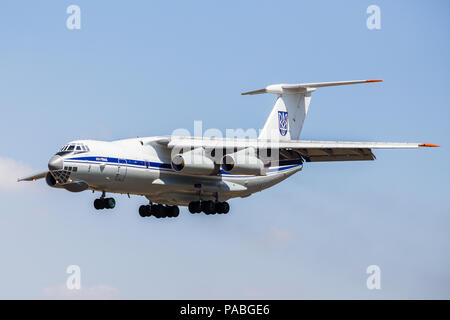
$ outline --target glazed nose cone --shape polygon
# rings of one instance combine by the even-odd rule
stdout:
[[[59,170],[63,169],[63,158],[57,155],[55,155],[49,160],[48,165],[49,170]]]

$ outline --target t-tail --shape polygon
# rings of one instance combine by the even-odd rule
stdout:
[[[320,87],[335,86],[366,83],[379,82],[383,80],[356,80],[352,81],[327,82],[317,83],[291,84],[278,84],[270,85],[263,89],[242,93],[242,95],[248,95],[266,93],[278,94],[278,97],[274,106],[261,131],[258,139],[278,140],[282,141],[291,140],[298,140],[308,111],[311,99],[311,93]]]

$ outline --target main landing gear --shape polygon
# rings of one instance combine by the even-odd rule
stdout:
[[[179,213],[179,207],[177,206],[166,206],[159,204],[151,204],[149,205],[141,205],[139,208],[139,215],[142,217],[146,217],[153,216],[157,218],[167,218],[178,217]]]
[[[103,197],[99,198],[94,201],[94,205],[95,209],[99,210],[104,209],[112,209],[114,208],[116,203],[114,198],[106,198]]]
[[[191,202],[190,202],[188,207],[191,214],[192,213],[193,214],[203,212],[207,215],[210,215],[218,213],[219,214],[227,214],[229,211],[230,207],[228,203],[226,202],[203,201],[193,201]]]

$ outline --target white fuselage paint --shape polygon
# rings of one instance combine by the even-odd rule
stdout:
[[[76,171],[72,171],[70,175],[70,181],[83,181],[89,185],[89,189],[111,193],[133,194],[146,196],[150,201],[163,204],[187,205],[190,201],[203,200],[214,200],[225,201],[231,198],[240,197],[245,197],[277,184],[302,169],[302,165],[298,164],[275,167],[270,167],[267,174],[263,176],[251,176],[237,175],[221,172],[216,175],[205,176],[197,175],[186,175],[171,168],[171,153],[169,149],[156,143],[157,137],[120,140],[109,142],[89,140],[75,141],[89,146],[89,152],[72,153],[63,155],[64,167],[76,167]]]

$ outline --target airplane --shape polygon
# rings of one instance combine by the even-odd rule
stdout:
[[[101,196],[93,201],[96,210],[115,208],[116,202],[114,198],[106,197],[106,193],[114,193],[140,195],[146,197],[149,203],[140,206],[138,212],[141,217],[171,218],[180,215],[179,206],[187,206],[190,213],[227,214],[230,209],[228,199],[240,197],[244,198],[275,185],[303,169],[304,163],[315,162],[376,160],[372,149],[400,149],[430,147],[440,147],[434,144],[423,143],[348,142],[342,141],[320,141],[298,140],[310,105],[311,95],[316,89],[325,87],[378,82],[383,80],[355,80],[347,81],[293,84],[280,84],[270,85],[262,89],[242,93],[242,95],[269,93],[277,96],[275,104],[257,138],[170,136],[161,136],[125,139],[113,141],[79,140],[69,142],[50,158],[47,171],[23,178],[17,181],[33,181],[44,178],[49,186],[73,192],[88,190],[101,192]]]

